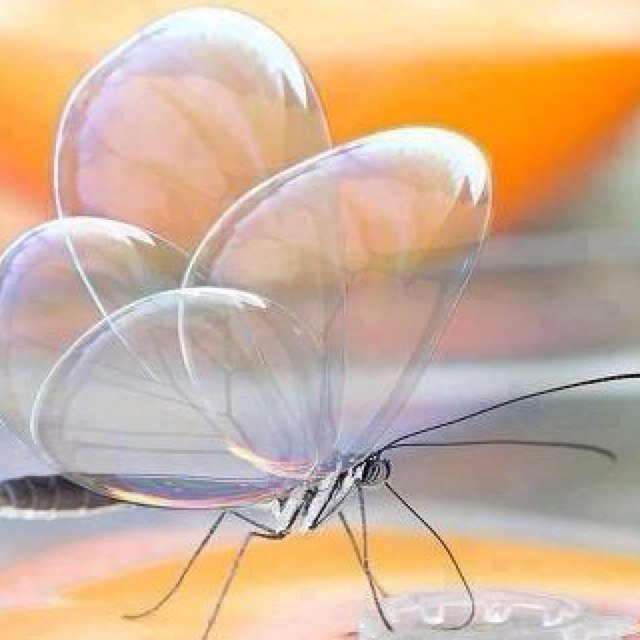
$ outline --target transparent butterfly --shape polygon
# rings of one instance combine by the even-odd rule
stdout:
[[[111,501],[170,508],[219,510],[208,539],[226,517],[238,517],[252,526],[238,554],[241,558],[253,537],[282,538],[297,529],[314,530],[337,513],[353,540],[383,620],[390,629],[370,567],[365,543],[361,553],[340,508],[353,492],[357,495],[365,524],[363,486],[382,485],[411,510],[389,483],[391,465],[386,452],[411,444],[418,433],[401,432],[399,417],[411,407],[413,394],[469,278],[490,224],[490,172],[484,156],[470,140],[446,130],[416,126],[381,132],[331,149],[325,116],[309,78],[291,50],[273,32],[247,16],[220,9],[194,9],[166,17],[130,39],[96,66],[73,91],[64,113],[56,144],[54,187],[59,218],[30,231],[5,251],[0,271],[0,407],[5,423],[45,456],[62,476],[51,484],[63,497],[46,508],[103,507]],[[219,601],[204,634],[207,638],[220,611]],[[471,623],[473,607],[455,629]]]

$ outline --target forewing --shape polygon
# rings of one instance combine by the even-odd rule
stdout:
[[[109,313],[137,299],[178,285],[187,261],[185,254],[156,236],[121,222],[94,218],[76,217],[48,222],[26,233],[7,249],[0,262],[0,410],[4,424],[29,441],[29,421],[34,400],[42,383],[57,360],[81,335]],[[91,288],[87,288],[86,279],[91,282]]]
[[[266,502],[298,485],[316,465],[314,442],[304,427],[308,417],[311,379],[304,377],[304,363],[313,347],[285,312],[254,295],[236,291],[203,288],[163,292],[133,303],[96,325],[64,355],[45,382],[34,407],[32,427],[36,441],[62,473],[83,485],[116,498],[145,504],[191,508],[220,508]],[[186,344],[202,374],[196,386],[184,366],[183,351]],[[300,364],[295,377],[287,358]],[[146,363],[153,376],[139,366],[139,359]]]
[[[323,382],[323,420],[317,437],[328,457],[336,450],[342,462],[350,463],[368,453],[393,426],[395,418],[411,396],[443,328],[469,276],[488,226],[490,178],[486,162],[476,147],[463,137],[438,129],[408,128],[372,135],[302,163],[254,189],[229,210],[196,251],[184,283],[236,287],[258,293],[288,309],[315,338],[321,354],[316,365]]]
[[[328,148],[330,141],[323,111],[310,80],[294,54],[277,34],[248,16],[228,10],[202,7],[174,13],[147,27],[115,50],[86,75],[69,98],[59,129],[55,159],[55,195],[59,215],[90,214],[120,219],[154,231],[185,248],[192,249],[221,212],[249,187],[292,162]]]

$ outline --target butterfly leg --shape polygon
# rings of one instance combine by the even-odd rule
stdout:
[[[286,531],[279,533],[270,533],[251,531],[245,537],[233,561],[223,585],[218,599],[201,638],[201,640],[208,640],[219,616],[223,604],[237,575],[241,563],[252,541],[258,538],[273,540],[279,540],[285,537],[290,532]]]
[[[238,519],[260,530],[261,532],[273,535],[275,535],[279,532],[277,530],[262,523],[246,515],[235,511],[231,513]]]
[[[363,572],[365,571],[365,566],[361,551],[354,533],[343,512],[339,512],[338,515],[356,557],[358,563]],[[372,575],[377,592],[384,598],[388,597],[389,593],[380,583],[376,577]]]
[[[423,525],[442,547],[452,564],[463,586],[469,600],[469,612],[467,616],[461,623],[453,625],[439,626],[439,629],[451,631],[457,631],[465,629],[471,625],[474,621],[477,607],[474,593],[455,556],[443,537],[439,534],[433,526],[427,522],[425,518],[397,491],[396,491],[388,481],[383,484],[391,495],[418,521]]]
[[[359,484],[356,488],[357,492],[361,522],[362,532],[362,567],[368,582],[374,602],[376,608],[381,620],[388,631],[393,632],[393,628],[385,612],[381,602],[380,595],[376,587],[376,581],[370,567],[368,534],[366,510],[363,489]]]
[[[183,570],[167,593],[153,606],[138,613],[134,614],[126,614],[122,617],[129,620],[137,620],[148,616],[154,613],[164,606],[178,591],[199,557],[206,547],[218,529],[227,513],[222,513],[216,519],[203,539],[194,552]]]
[[[252,541],[257,538],[269,540],[282,540],[290,534],[300,513],[305,504],[301,502],[297,509],[295,510],[286,526],[282,531],[278,531],[258,522],[247,516],[233,511],[232,515],[246,523],[251,524],[261,530],[247,533],[236,555],[228,573],[215,606],[212,614],[207,624],[201,640],[208,640],[219,616],[220,611],[238,572],[241,562],[245,555]]]

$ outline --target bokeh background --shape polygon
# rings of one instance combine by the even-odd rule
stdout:
[[[491,157],[495,178],[495,225],[476,274],[419,392],[415,420],[457,414],[518,393],[595,375],[640,369],[640,3],[634,0],[509,0],[321,0],[267,2],[263,0],[228,0],[224,5],[248,11],[279,31],[304,60],[326,107],[335,143],[378,129],[406,123],[428,123],[457,129],[476,139]],[[615,448],[621,457],[614,469],[597,460],[563,452],[535,452],[512,449],[412,454],[397,462],[398,482],[441,528],[469,535],[503,536],[531,542],[640,555],[640,389],[637,384],[618,384],[530,403],[465,426],[465,435],[477,432],[592,442]],[[50,188],[52,142],[62,103],[78,77],[117,42],[166,11],[191,4],[172,1],[0,0],[0,247],[4,247],[22,231],[53,215]],[[16,522],[4,523],[0,544],[0,563],[7,565],[64,541],[101,535],[106,531],[167,529],[190,533],[203,523],[205,516],[131,511],[95,520],[39,524]],[[45,468],[9,434],[0,438],[0,476],[5,477]],[[190,539],[187,534],[162,544],[144,552],[160,555]],[[386,526],[403,526],[381,503],[376,517]]]

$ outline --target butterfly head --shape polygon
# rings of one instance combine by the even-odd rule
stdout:
[[[391,462],[387,459],[381,458],[379,454],[369,457],[362,462],[359,471],[359,485],[373,487],[383,485],[390,477],[392,469]]]

